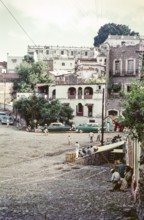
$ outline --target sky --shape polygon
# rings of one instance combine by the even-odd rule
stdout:
[[[0,0],[0,24],[1,28],[0,45],[0,61],[7,61],[7,53],[11,56],[24,56],[27,52],[28,45],[55,46],[86,46],[93,47],[94,38],[97,34],[100,27],[108,23],[112,23],[127,25],[130,29],[140,33],[140,35],[144,36],[144,0],[72,0],[4,0]]]

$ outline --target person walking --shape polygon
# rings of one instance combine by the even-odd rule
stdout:
[[[78,159],[79,154],[80,146],[78,142],[75,142],[75,149],[76,155],[76,159]]]
[[[46,136],[48,135],[48,131],[47,124],[45,124],[44,128],[44,132]]]
[[[18,128],[19,127],[20,119],[18,117],[16,120],[16,127]]]
[[[7,127],[9,127],[10,121],[8,117],[7,120]]]
[[[71,136],[69,134],[67,140],[68,138],[68,145],[72,144],[71,143]]]
[[[97,141],[99,141],[100,143],[101,139],[101,130],[99,128],[97,136]]]
[[[94,134],[95,133],[91,132],[89,134],[90,139],[90,143],[93,143],[93,140]]]

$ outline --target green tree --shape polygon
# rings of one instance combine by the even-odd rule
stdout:
[[[28,55],[24,55],[24,57],[23,61],[24,61],[28,63],[34,63],[34,59],[33,56]]]
[[[31,124],[32,125],[34,120],[36,119],[39,124],[43,124],[46,123],[48,124],[52,122],[58,121],[62,122],[66,122],[68,125],[71,118],[72,119],[73,116],[72,115],[73,111],[71,107],[62,105],[59,101],[60,100],[54,100],[50,102],[48,102],[43,98],[38,97],[34,95],[32,95],[29,99],[23,98],[15,102],[14,105],[15,110],[20,114],[22,118],[24,118],[28,126],[28,124]]]
[[[127,99],[125,103],[124,104],[125,110],[123,114],[125,118],[125,122],[127,126],[128,126],[133,136],[139,140],[141,144],[141,148],[140,165],[140,170],[139,168],[140,173],[140,177],[138,185],[139,196],[138,199],[138,215],[140,220],[144,219],[144,81],[139,82],[141,83],[135,83],[132,87],[131,91],[127,97]]]
[[[143,82],[139,82],[141,83],[134,83],[132,86],[131,91],[127,96],[127,100],[124,104],[125,109],[123,113],[124,116],[127,122],[128,126],[131,130],[131,131],[135,136],[136,134],[139,141],[144,141],[144,134],[143,136],[144,128],[144,86]]]
[[[48,124],[52,122],[58,121],[62,122],[66,122],[66,124],[69,124],[70,119],[72,119],[73,109],[69,106],[62,105],[59,101],[60,100],[53,100],[49,103],[45,103],[45,104],[41,110],[41,114],[43,119],[43,124],[44,122]]]
[[[41,119],[41,109],[44,105],[46,102],[47,101],[43,98],[38,97],[34,95],[31,96],[31,97],[27,99],[28,98],[23,98],[19,100],[14,102],[14,108],[17,112],[17,113],[21,115],[22,118],[24,118],[27,124],[28,126],[28,124],[32,124],[35,119],[37,119],[39,122]]]
[[[139,33],[137,32],[131,31],[131,30],[128,26],[120,24],[110,23],[104,25],[99,29],[98,34],[95,38],[94,36],[94,46],[98,47],[99,46],[107,39],[108,35],[129,35],[133,36],[135,35],[139,36]]]
[[[48,75],[47,67],[45,63],[41,61],[35,63],[33,62],[29,62],[23,61],[20,65],[16,67],[16,71],[19,77],[19,78],[14,81],[14,91],[17,92],[33,92],[36,84],[39,83],[48,83],[52,82],[52,81]]]

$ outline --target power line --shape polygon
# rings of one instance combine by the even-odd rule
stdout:
[[[25,34],[34,45],[36,46],[35,42],[33,40],[23,27],[13,14],[10,10],[4,3],[2,0],[0,0],[0,1],[7,10],[11,16],[12,16],[15,21],[23,31]]]

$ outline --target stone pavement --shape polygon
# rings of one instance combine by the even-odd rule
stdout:
[[[12,186],[10,183],[3,186],[3,190],[0,194],[0,220],[71,220],[136,220],[135,210],[130,190],[126,192],[110,192],[112,185],[110,182],[106,182],[110,179],[110,168],[108,165],[98,166],[85,166],[73,164],[65,164],[58,166],[60,173],[53,177],[48,175],[50,174],[45,172],[45,177],[38,181],[21,182],[18,185],[16,181]]]

